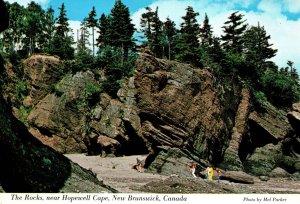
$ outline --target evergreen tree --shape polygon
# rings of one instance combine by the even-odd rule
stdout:
[[[211,25],[209,23],[209,19],[206,13],[205,14],[205,18],[203,22],[203,26],[200,29],[200,43],[201,47],[206,48],[210,47],[211,45],[212,47],[213,41],[213,33]]]
[[[269,44],[270,36],[271,35],[267,35],[265,29],[258,24],[258,26],[253,26],[244,33],[243,37],[244,47],[244,51],[247,56],[256,58],[252,60],[254,60],[257,62],[262,64],[276,55],[278,49],[274,49],[270,47],[274,44]]]
[[[151,36],[150,41],[151,39],[151,44],[152,50],[155,56],[157,57],[161,57],[164,55],[163,50],[163,24],[158,15],[158,7],[157,7],[154,13],[152,20],[151,29],[152,29]]]
[[[258,26],[253,26],[244,33],[242,41],[243,41],[243,52],[245,56],[248,66],[248,70],[246,75],[251,78],[249,79],[256,84],[259,83],[260,80],[267,70],[269,66],[267,65],[269,64],[268,60],[276,55],[277,50],[270,47],[273,45],[269,43],[270,37],[270,35],[267,35],[265,29],[258,24]]]
[[[69,27],[68,19],[66,13],[65,7],[63,3],[62,6],[59,8],[60,12],[56,22],[55,33],[53,39],[51,43],[51,50],[48,50],[48,53],[52,54],[57,55],[64,59],[73,59],[74,57],[74,48],[72,47],[73,41],[73,40],[72,36],[69,36],[69,32],[71,32],[71,30]]]
[[[263,90],[267,97],[270,102],[276,106],[281,108],[284,107],[289,107],[294,103],[299,101],[300,99],[300,87],[298,81],[296,81],[291,77],[289,73],[287,73],[284,71],[272,71],[267,74],[265,74],[262,78],[262,84]]]
[[[37,44],[38,42],[38,38],[42,36],[44,23],[43,21],[45,13],[41,6],[34,2],[31,2],[25,10],[25,15],[23,19],[22,20],[22,26],[23,32],[25,36],[22,41],[25,48],[26,48],[28,55],[34,54],[33,53],[38,46]]]
[[[20,47],[23,34],[22,31],[22,20],[24,16],[25,10],[25,8],[17,3],[13,3],[13,4],[6,3],[9,13],[9,28],[4,32],[3,33],[3,39],[4,39],[2,43],[3,48],[2,48],[5,52],[11,54],[9,55],[14,55],[17,51],[21,49]]]
[[[293,62],[289,60],[287,61],[287,65],[286,69],[287,69],[290,76],[293,80],[295,80],[296,83],[300,82],[299,81],[299,76],[297,72],[297,70],[294,65],[294,62]]]
[[[200,13],[194,12],[193,8],[189,6],[186,10],[186,15],[181,18],[185,21],[181,24],[181,28],[180,33],[177,39],[175,50],[176,50],[176,54],[175,58],[180,61],[190,63],[196,66],[202,66],[200,62],[199,51],[199,46],[200,46],[198,38],[199,36],[199,29],[200,31],[199,25],[196,18],[199,14]]]
[[[141,15],[141,19],[140,24],[141,27],[140,32],[142,32],[147,39],[146,44],[147,45],[148,45],[150,40],[152,36],[152,25],[154,13],[150,7],[146,7],[146,12]]]
[[[108,17],[103,13],[100,18],[99,20],[98,27],[98,31],[99,37],[97,39],[97,46],[100,48],[102,48],[108,45],[109,43],[108,37],[109,33],[109,28],[110,24],[109,21],[109,17]]]
[[[51,43],[53,39],[55,31],[55,23],[54,10],[51,6],[50,8],[48,8],[45,15],[45,18],[44,23],[45,21],[44,30],[44,35],[46,40],[44,48],[44,51],[50,50],[52,49],[51,45],[52,47]]]
[[[134,44],[133,35],[135,30],[134,26],[131,22],[131,20],[129,10],[121,1],[122,0],[116,0],[115,4],[111,11],[109,20],[110,22],[110,27],[109,27],[107,36],[105,36],[109,38],[109,44],[116,49],[120,49],[123,54],[122,53],[121,60],[122,65],[125,59],[126,61],[126,59],[128,55],[129,49],[133,48]]]
[[[97,27],[97,21],[96,16],[97,16],[95,7],[92,7],[92,9],[90,13],[89,14],[88,18],[86,19],[87,21],[87,26],[88,28],[92,28],[92,39],[93,57],[95,54],[95,37],[94,33],[95,31],[95,27]]]
[[[174,46],[174,38],[176,35],[177,34],[176,25],[174,21],[170,20],[169,16],[164,23],[163,29],[164,27],[164,33],[166,37],[168,46],[168,58],[169,60],[173,59],[173,54],[172,49]]]
[[[226,51],[232,50],[232,51],[237,53],[241,53],[243,45],[242,38],[242,36],[248,26],[245,24],[245,20],[243,20],[244,15],[240,14],[237,10],[229,16],[229,20],[224,23],[226,24],[222,27],[224,30],[224,35],[220,36],[223,42],[223,47],[224,47]]]
[[[163,23],[159,18],[158,13],[158,6],[154,12],[150,7],[146,7],[146,13],[142,13],[141,24],[141,31],[147,39],[147,40],[145,44],[149,46],[156,57],[162,57],[164,54],[164,42]]]
[[[58,16],[56,24],[57,24],[56,29],[56,36],[58,36],[62,38],[66,38],[68,35],[68,34],[70,31],[68,20],[66,12],[64,2],[59,9],[60,11],[59,16]]]
[[[78,30],[79,34],[78,32],[77,48],[78,52],[82,52],[83,51],[87,53],[90,53],[89,46],[90,46],[89,37],[90,35],[87,24],[88,24],[87,19],[84,19],[84,20],[81,24],[80,30]]]
[[[213,61],[219,64],[221,64],[221,62],[224,58],[224,52],[221,45],[220,38],[217,37],[213,37],[212,40],[212,46],[210,50],[210,56],[211,56]]]

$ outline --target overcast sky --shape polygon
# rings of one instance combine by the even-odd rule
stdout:
[[[140,16],[144,11],[145,6],[149,6],[153,9],[159,6],[159,16],[163,21],[169,16],[178,26],[182,21],[181,17],[185,15],[187,6],[192,6],[196,12],[199,12],[199,23],[202,23],[205,13],[207,13],[216,36],[220,36],[223,32],[221,28],[231,13],[238,10],[245,15],[248,25],[257,25],[259,21],[261,26],[264,26],[268,34],[271,35],[271,42],[274,48],[278,49],[277,56],[272,59],[279,67],[286,66],[287,60],[294,61],[299,74],[300,72],[300,0],[215,0],[122,0],[123,3],[128,6],[134,23],[138,29],[139,27]],[[34,0],[45,8],[52,6],[56,11],[61,4],[65,3],[68,17],[73,30],[76,31],[84,17],[86,17],[91,10],[92,6],[96,7],[98,17],[103,13],[109,13],[114,4],[115,0]],[[7,0],[10,2],[17,2],[26,6],[31,0]]]

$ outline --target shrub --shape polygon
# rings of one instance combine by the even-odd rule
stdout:
[[[299,101],[300,97],[300,91],[299,84],[295,80],[285,73],[281,72],[270,72],[262,77],[262,83],[263,89],[266,94],[267,97],[271,103],[278,107],[288,107],[292,105],[292,103]]]

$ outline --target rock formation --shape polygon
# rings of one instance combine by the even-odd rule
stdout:
[[[243,88],[242,93],[242,98],[238,108],[235,120],[235,125],[232,130],[232,136],[229,145],[224,154],[224,159],[222,163],[224,168],[232,170],[243,170],[243,166],[239,155],[240,150],[240,146],[244,136],[246,135],[247,129],[247,119],[249,114],[250,104],[250,94],[248,90]]]
[[[225,170],[242,171],[256,175],[277,175],[275,169],[279,167],[285,170],[288,175],[295,175],[299,168],[299,146],[297,124],[297,106],[289,114],[266,103],[263,111],[256,111],[252,109],[249,91],[243,87],[239,82],[231,78],[218,81],[211,73],[209,68],[197,68],[189,65],[171,61],[158,59],[148,53],[141,53],[136,62],[135,74],[124,82],[123,86],[118,92],[118,98],[112,98],[108,94],[101,92],[101,81],[97,80],[92,72],[88,71],[60,76],[57,71],[65,68],[64,63],[56,57],[37,55],[24,61],[23,65],[28,93],[22,103],[24,107],[33,107],[26,119],[30,132],[41,141],[62,153],[86,152],[90,154],[112,155],[114,156],[150,153],[145,163],[150,171],[163,173],[169,171],[179,175],[186,175],[186,168],[185,163],[194,159],[203,170],[210,163]],[[39,68],[34,70],[35,65]]]
[[[104,191],[109,192],[114,192],[114,190],[102,184],[91,171],[86,170],[71,161],[51,148],[44,145],[30,134],[25,125],[15,118],[12,113],[12,108],[7,103],[1,95],[0,98],[0,161],[1,165],[0,172],[0,191],[4,190],[6,192],[100,192]],[[1,15],[0,24],[0,31],[2,31],[8,26],[7,10],[3,7],[4,3],[2,0],[0,2],[0,11]],[[0,68],[2,72],[4,69],[2,61],[1,60]],[[0,87],[2,93],[3,87]]]

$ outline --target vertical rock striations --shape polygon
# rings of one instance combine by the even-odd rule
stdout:
[[[235,119],[235,125],[232,130],[231,140],[230,141],[229,145],[224,154],[224,159],[222,163],[222,168],[230,170],[243,170],[243,166],[239,155],[240,147],[242,140],[244,135],[247,134],[248,129],[247,121],[249,113],[250,107],[250,94],[248,90],[247,89],[243,89],[241,95],[242,93],[242,97],[239,105]]]

